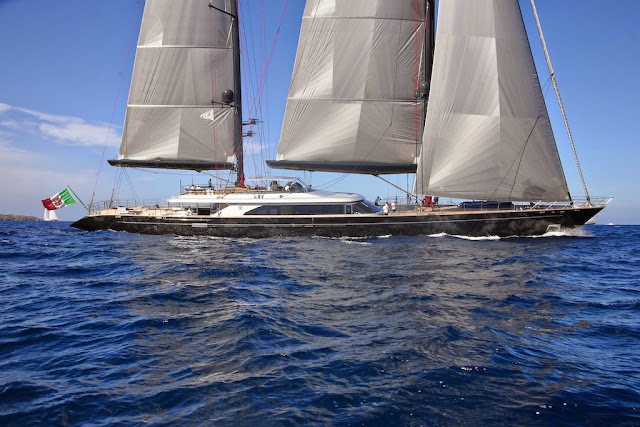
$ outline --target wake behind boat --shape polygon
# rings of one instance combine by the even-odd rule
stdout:
[[[423,201],[424,195],[484,201],[479,203],[444,206],[416,203],[386,214],[357,194],[318,191],[293,178],[261,178],[254,185],[244,178],[243,127],[257,123],[254,118],[243,123],[238,16],[235,0],[198,1],[146,0],[119,157],[108,162],[114,166],[192,170],[197,171],[228,169],[238,174],[234,185],[185,187],[165,205],[137,206],[112,200],[90,206],[88,215],[72,226],[91,231],[106,229],[153,234],[205,235],[235,237],[416,235],[441,233],[486,236],[539,235],[551,230],[581,226],[606,206],[609,199],[591,199],[578,164],[586,199],[582,204],[570,195],[554,138],[517,0],[441,1],[435,37],[435,0],[375,0],[355,4],[347,0],[307,0],[277,157],[266,163],[273,168],[363,174],[417,174],[407,200]],[[547,56],[551,77],[557,92],[555,77]]]

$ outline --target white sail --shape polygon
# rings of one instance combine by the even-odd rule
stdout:
[[[131,166],[188,168],[200,165],[207,169],[233,161],[234,152],[234,121],[239,120],[232,105],[223,102],[222,93],[226,90],[234,90],[234,70],[232,24],[231,16],[214,8],[205,0],[146,0],[142,21],[127,108],[123,137],[118,160],[111,163]],[[212,5],[231,14],[235,14],[235,0],[214,0]]]
[[[43,219],[45,221],[58,221],[58,218],[56,212],[55,214],[55,210],[50,210],[46,209],[44,210]]]
[[[424,122],[424,100],[416,97],[416,85],[425,82],[425,0],[308,0],[305,8],[292,80],[287,101],[283,127],[276,161],[267,162],[271,167],[312,170],[339,171],[364,173],[405,172],[415,170],[416,157],[419,153]]]
[[[431,89],[416,185],[418,193],[479,200],[514,201],[568,201],[568,190],[556,146],[517,0],[447,0],[440,3]]]

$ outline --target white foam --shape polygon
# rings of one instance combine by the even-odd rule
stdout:
[[[311,236],[312,239],[328,239],[349,240],[358,240],[379,239],[385,239],[393,237],[393,235],[388,234],[390,235],[368,236],[358,236],[360,237],[343,236],[338,238],[334,237],[318,236]]]
[[[447,233],[444,232],[440,233],[427,235],[427,237],[440,238],[449,236],[449,237],[461,239],[465,240],[480,241],[490,241],[499,240],[502,238],[499,236],[477,236],[455,235],[451,235]]]
[[[351,240],[347,239],[341,239],[342,243],[348,244],[363,245],[372,245],[372,243],[368,242],[364,242]]]
[[[505,237],[501,237],[496,235],[486,236],[477,236],[457,235],[449,234],[444,232],[435,234],[428,235],[427,237],[438,238],[447,237],[447,236],[464,240],[477,241],[495,241],[504,239],[519,238],[546,238],[569,237],[575,237],[588,238],[593,237],[588,231],[582,228],[572,228],[570,229],[563,229],[555,231],[550,231],[540,235],[523,236],[515,235]]]
[[[429,237],[438,238],[448,236],[448,234],[443,232],[441,233],[433,234],[426,236]]]
[[[451,237],[453,237],[465,240],[480,241],[492,241],[501,240],[500,236],[491,235],[493,236],[475,236],[455,235],[451,235]]]
[[[557,237],[584,237],[588,238],[593,237],[588,231],[582,228],[573,228],[571,229],[563,229],[556,231],[550,231],[542,235],[530,236],[524,236],[527,237],[534,238]]]

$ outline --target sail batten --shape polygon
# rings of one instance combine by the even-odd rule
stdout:
[[[277,157],[268,163],[271,167],[293,169],[311,168],[322,171],[350,171],[354,173],[398,173],[414,170],[424,124],[424,100],[416,94],[416,86],[425,83],[424,50],[426,0],[309,0],[306,5]]]
[[[556,146],[517,0],[448,0],[440,4],[431,90],[416,184],[417,193],[480,200],[513,201],[568,201],[568,189]]]
[[[133,167],[160,167],[194,169],[194,164],[199,169],[212,169],[218,167],[231,168],[238,147],[237,122],[241,121],[234,102],[226,103],[222,95],[225,90],[235,91],[234,51],[238,48],[234,45],[232,34],[233,17],[209,7],[209,2],[198,0],[147,0],[142,20],[128,101],[122,142],[118,158],[111,164]],[[222,10],[235,11],[235,0],[213,0],[212,5]]]

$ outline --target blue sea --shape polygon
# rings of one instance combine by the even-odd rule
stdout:
[[[222,426],[315,425],[415,426],[450,425],[640,425],[640,226],[591,226],[573,233],[559,233],[537,238],[473,239],[444,235],[417,237],[381,237],[362,239],[284,238],[259,240],[136,235],[112,232],[87,233],[70,228],[69,223],[0,222],[0,426],[60,425],[218,425]]]

